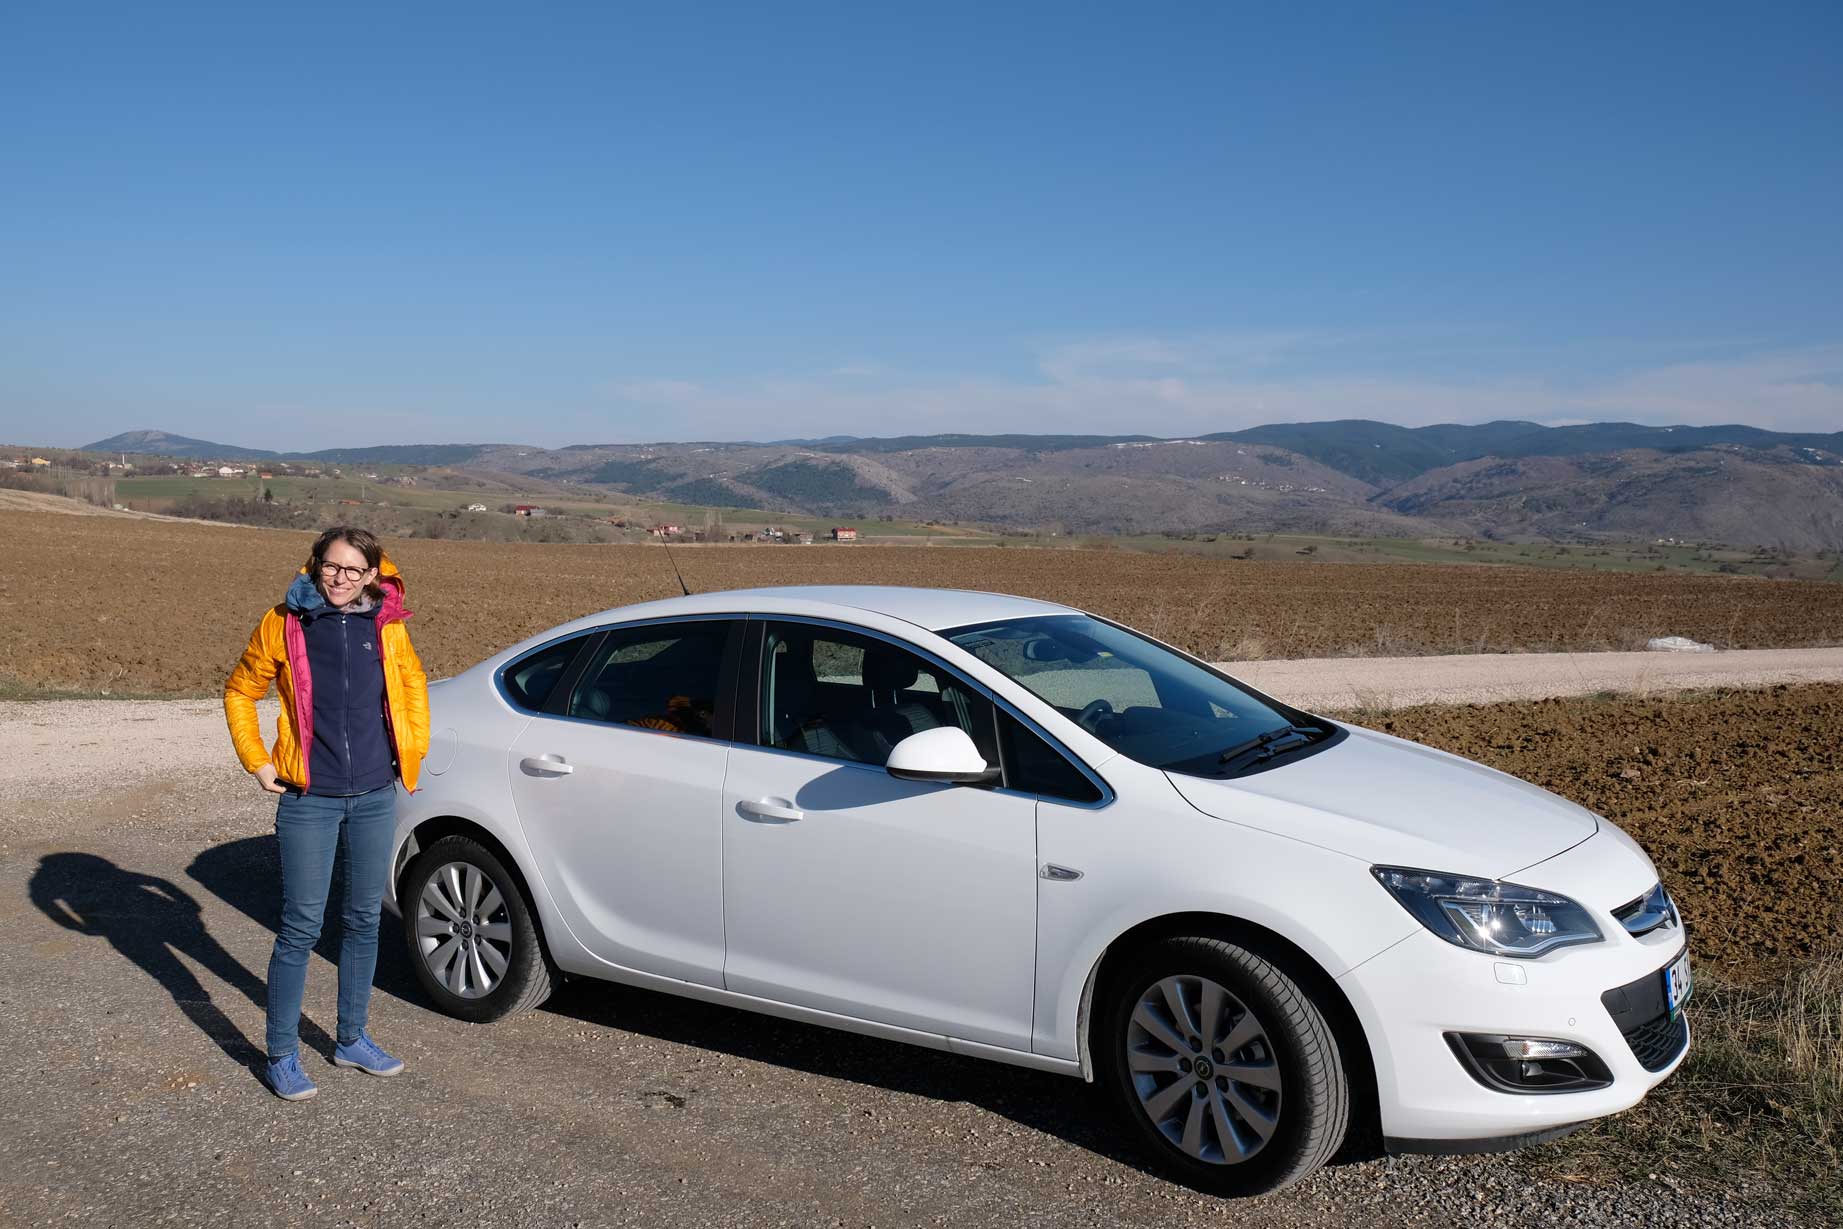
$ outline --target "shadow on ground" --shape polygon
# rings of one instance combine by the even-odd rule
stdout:
[[[278,843],[273,833],[224,843],[201,852],[187,868],[187,876],[273,934],[279,930],[281,911],[281,877]],[[420,989],[409,967],[397,920],[386,910],[380,920],[378,957],[373,989],[432,1010],[432,1005]],[[313,951],[336,968],[339,958],[341,935],[340,919],[344,906],[344,856],[342,851],[335,859],[321,934]]]
[[[42,857],[28,885],[30,900],[52,921],[79,934],[102,938],[168,992],[185,1015],[235,1062],[252,1068],[264,1058],[263,1051],[230,1020],[180,956],[195,961],[261,1008],[266,1004],[265,983],[230,954],[204,926],[200,906],[192,896],[169,880],[121,868],[106,858],[91,853],[61,852]],[[303,1038],[329,1055],[333,1041],[307,1021],[303,1021]]]

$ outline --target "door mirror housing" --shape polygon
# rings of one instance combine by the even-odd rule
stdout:
[[[987,784],[998,780],[1000,770],[986,764],[971,738],[957,726],[944,726],[915,733],[901,740],[891,751],[885,767],[891,776],[904,780],[952,784]]]

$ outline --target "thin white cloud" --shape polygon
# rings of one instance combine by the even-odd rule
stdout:
[[[1550,422],[1625,420],[1693,426],[1736,422],[1784,431],[1843,431],[1843,344],[1763,351],[1705,360],[1641,366],[1587,381],[1538,373],[1473,379],[1434,378],[1396,370],[1375,374],[1312,374],[1311,368],[1351,366],[1351,353],[1374,351],[1382,334],[1274,332],[1180,338],[1122,337],[1063,341],[1045,347],[1038,357],[1039,379],[935,378],[876,367],[874,380],[853,370],[716,383],[673,380],[631,381],[609,386],[610,399],[623,409],[656,415],[644,421],[651,438],[760,438],[831,434],[881,435],[944,432],[1001,432],[1190,435],[1276,422],[1368,417],[1402,425],[1517,419]]]

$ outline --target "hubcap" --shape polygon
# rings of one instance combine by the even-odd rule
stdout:
[[[1224,987],[1204,977],[1181,975],[1163,979],[1147,988],[1134,1008],[1124,1040],[1128,1069],[1143,1111],[1162,1136],[1191,1157],[1211,1164],[1236,1164],[1256,1155],[1273,1136],[1281,1109],[1281,1078],[1265,1028],[1252,1012]]]
[[[502,893],[478,867],[466,862],[450,862],[439,868],[427,883],[417,903],[414,920],[417,947],[427,969],[447,990],[463,998],[480,998],[491,992],[509,969],[512,935],[510,916]]]

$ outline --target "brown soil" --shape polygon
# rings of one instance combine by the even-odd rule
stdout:
[[[672,552],[694,592],[755,585],[858,582],[998,590],[1062,601],[1115,617],[1211,659],[1641,647],[1646,636],[1680,633],[1724,647],[1789,647],[1843,642],[1843,587],[1818,583],[1681,575],[1641,575],[1482,567],[1269,563],[1107,551],[831,546],[690,547]],[[32,689],[77,689],[157,695],[215,694],[263,609],[277,602],[311,541],[303,532],[0,511],[0,682]],[[577,546],[400,540],[387,547],[408,578],[414,640],[433,674],[452,674],[509,644],[575,616],[678,592],[667,554],[658,546]]]
[[[1686,916],[1697,966],[1743,982],[1764,979],[1838,949],[1843,932],[1843,685],[1825,684],[1687,694],[1663,700],[1578,698],[1495,705],[1409,709],[1353,719],[1496,767],[1556,792],[1613,821],[1645,846]]]

